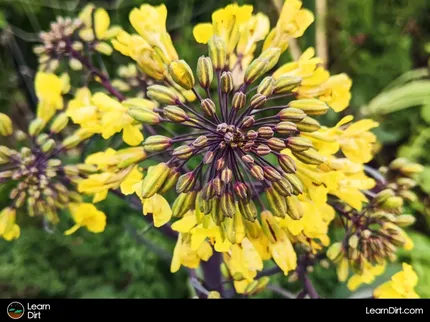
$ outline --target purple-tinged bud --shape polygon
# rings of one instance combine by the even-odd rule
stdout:
[[[215,103],[210,99],[206,98],[207,99],[203,99],[201,103],[201,107],[204,113],[210,117],[212,117],[215,115],[216,109]]]
[[[257,109],[263,106],[265,103],[267,99],[267,97],[261,94],[256,93],[251,99],[250,102],[250,107],[253,109]]]
[[[243,162],[251,164],[254,163],[254,158],[250,155],[243,155],[241,159],[242,159]]]
[[[234,191],[237,197],[240,199],[248,200],[251,196],[250,191],[248,185],[242,182],[237,182],[234,186]]]
[[[295,123],[286,121],[282,122],[281,122],[276,125],[275,129],[277,133],[285,135],[297,134],[298,133],[298,129]]]
[[[302,137],[288,137],[290,138],[286,139],[286,143],[287,147],[296,152],[304,151],[308,149],[313,147],[312,142],[312,141],[306,138]]]
[[[267,140],[267,144],[272,150],[279,151],[284,150],[286,146],[284,141],[278,138],[274,137]]]
[[[284,171],[287,173],[295,173],[297,168],[296,167],[295,161],[289,156],[288,155],[280,154],[278,157],[278,162],[283,171]]]
[[[273,137],[274,133],[274,132],[271,127],[267,126],[262,126],[264,127],[260,127],[257,131],[258,131],[258,135],[263,138],[269,139]]]
[[[232,101],[232,108],[239,110],[241,109],[245,106],[246,102],[246,95],[242,92],[238,92],[234,94]]]
[[[279,117],[281,121],[285,121],[294,122],[296,123],[302,121],[306,116],[306,115],[302,110],[290,107],[288,108],[283,109],[278,113],[278,117]]]
[[[264,156],[270,154],[272,152],[270,148],[267,145],[263,144],[259,144],[256,149],[256,153],[261,156]]]
[[[147,138],[146,139],[143,143],[144,150],[147,152],[158,152],[163,151],[165,150],[171,146],[171,142],[172,140],[168,137],[160,135],[154,135]]]
[[[278,170],[270,166],[265,166],[263,169],[264,177],[268,180],[274,182],[279,180],[282,178],[281,175]]]
[[[189,120],[189,117],[185,111],[181,108],[177,106],[171,105],[169,105],[163,108],[163,112],[164,116],[172,122],[177,123],[182,123]]]
[[[177,181],[176,185],[176,189],[177,193],[181,193],[190,191],[193,187],[196,181],[196,178],[193,172],[189,172],[180,176]]]
[[[244,128],[248,128],[253,126],[255,122],[255,117],[253,116],[247,116],[243,119],[242,126]]]
[[[177,158],[182,160],[186,160],[191,157],[194,151],[193,147],[186,145],[182,145],[184,146],[180,146],[174,149],[172,153],[172,156],[177,157]]]
[[[250,172],[253,177],[260,181],[263,181],[264,179],[264,172],[262,167],[254,164],[255,165],[250,166]]]
[[[253,130],[249,130],[247,133],[247,139],[251,140],[255,140],[258,136],[258,132],[257,132]]]

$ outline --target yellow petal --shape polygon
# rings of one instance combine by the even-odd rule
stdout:
[[[203,261],[207,261],[211,257],[213,253],[213,249],[212,248],[208,242],[203,242],[197,251],[198,255]]]
[[[297,263],[297,256],[291,243],[287,237],[283,242],[280,241],[274,244],[270,244],[271,253],[274,260],[284,273],[286,275],[292,270],[296,269]]]
[[[95,26],[95,33],[97,38],[99,39],[103,39],[105,34],[109,27],[110,23],[110,19],[109,15],[106,10],[102,8],[98,8],[95,12],[94,18]]]
[[[81,226],[77,224],[74,225],[74,226],[64,232],[65,235],[70,235],[77,231]]]
[[[212,36],[213,34],[213,28],[211,23],[200,23],[193,28],[193,33],[195,40],[199,43],[206,44]]]
[[[197,224],[196,217],[194,213],[194,211],[190,210],[179,220],[172,224],[172,229],[179,232],[183,233],[187,233]]]

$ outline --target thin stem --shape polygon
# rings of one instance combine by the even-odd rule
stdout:
[[[215,127],[217,126],[216,124],[209,120],[204,118],[191,108],[185,104],[180,101],[176,102],[182,107],[188,111],[189,112],[196,116],[200,121],[209,123]]]

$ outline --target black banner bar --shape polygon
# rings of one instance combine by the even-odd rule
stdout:
[[[3,312],[0,316],[0,321],[81,321],[85,320],[142,321],[149,319],[157,319],[177,321],[181,319],[202,321],[208,317],[215,319],[219,322],[223,320],[232,320],[237,317],[240,321],[267,320],[271,317],[275,319],[290,320],[300,317],[300,321],[306,321],[313,318],[318,319],[333,319],[337,320],[342,317],[344,321],[354,318],[397,318],[409,321],[420,320],[430,321],[430,299],[392,300],[358,299],[269,299],[235,299],[231,300],[221,299],[202,300],[194,299],[51,299],[0,299],[0,307]],[[261,318],[257,317],[261,313]]]

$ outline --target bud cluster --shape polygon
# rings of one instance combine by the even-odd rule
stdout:
[[[68,117],[63,113],[59,113],[52,121],[48,127],[41,119],[36,119],[31,122],[26,133],[20,131],[16,135],[21,144],[29,143],[17,150],[0,145],[0,184],[11,183],[15,185],[8,194],[11,201],[10,209],[26,208],[29,216],[42,216],[54,224],[58,222],[57,211],[66,207],[72,202],[80,201],[81,197],[75,187],[77,181],[97,170],[93,167],[84,164],[72,165],[66,165],[59,159],[60,154],[75,147],[87,138],[88,134],[78,130],[63,140],[58,140],[58,134],[68,125]]]
[[[303,210],[298,197],[304,190],[303,184],[297,175],[295,159],[310,165],[318,165],[325,160],[313,146],[312,141],[300,135],[320,130],[320,124],[314,117],[322,115],[328,111],[327,104],[316,99],[295,99],[294,89],[301,84],[301,79],[293,76],[283,76],[276,80],[271,76],[266,76],[252,89],[248,90],[249,86],[254,84],[277,63],[280,53],[279,48],[271,48],[263,52],[246,70],[242,84],[236,85],[226,63],[226,49],[223,40],[215,36],[208,42],[209,56],[201,56],[197,61],[196,76],[189,65],[183,60],[172,61],[168,70],[175,83],[185,90],[192,90],[198,98],[198,103],[193,106],[183,99],[173,88],[157,84],[148,87],[147,95],[161,106],[153,110],[150,118],[147,111],[129,110],[129,115],[143,124],[162,125],[169,123],[189,132],[172,137],[159,134],[147,137],[143,144],[149,159],[152,153],[166,157],[165,161],[149,168],[142,183],[142,198],[149,198],[156,193],[164,193],[173,187],[178,195],[173,205],[173,216],[181,218],[188,211],[194,209],[211,218],[219,227],[224,227],[226,219],[241,216],[249,222],[257,221],[258,207],[271,210],[275,216],[282,218],[288,216],[295,220],[302,218]],[[269,100],[284,99],[284,105],[269,106]],[[197,91],[198,84],[203,94]],[[216,94],[210,94],[214,87]]]

